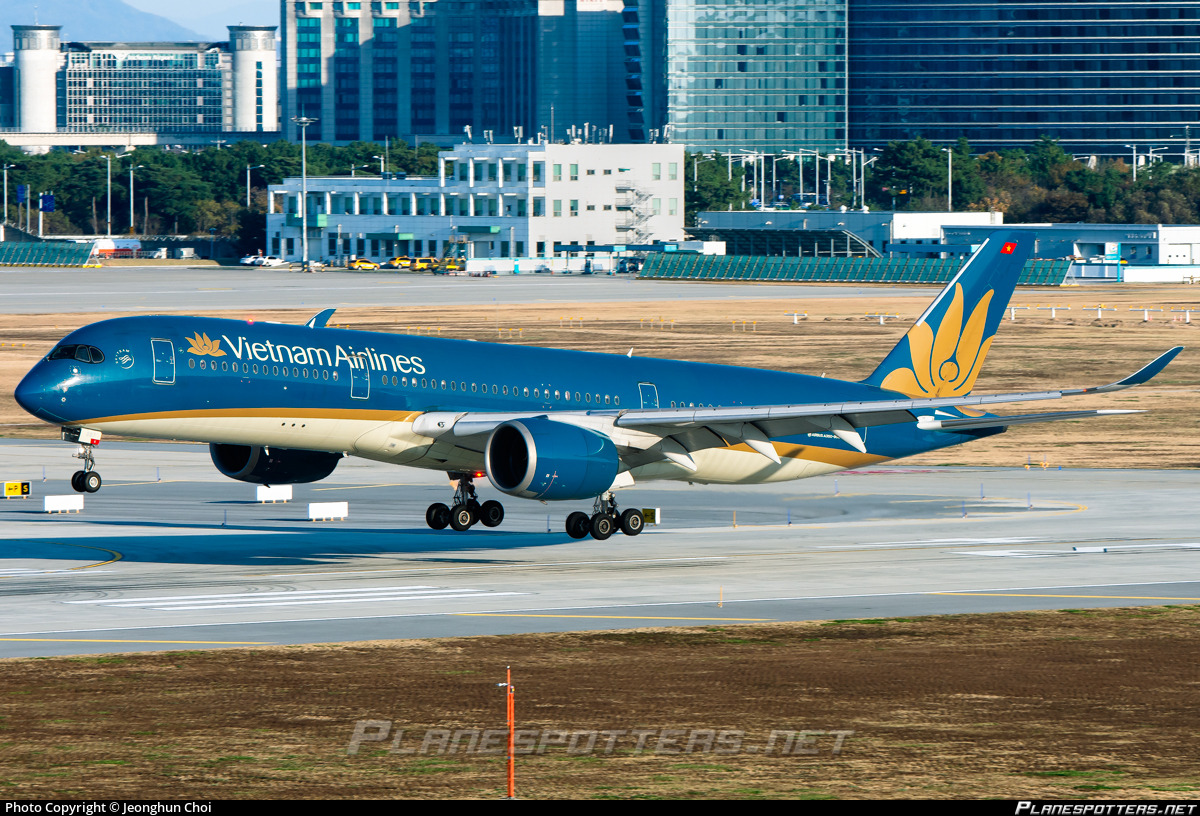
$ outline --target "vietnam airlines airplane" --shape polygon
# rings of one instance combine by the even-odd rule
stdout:
[[[591,513],[571,512],[565,529],[573,538],[639,534],[644,520],[636,510],[619,511],[612,491],[659,478],[718,484],[747,484],[799,479],[922,453],[1002,432],[1010,425],[1133,412],[1110,409],[996,416],[980,406],[1114,391],[1144,383],[1161,371],[1182,349],[1171,349],[1130,377],[1101,387],[987,395],[971,393],[1035,237],[1029,233],[995,232],[932,303],[872,374],[858,382],[739,367],[328,328],[329,309],[302,325],[177,316],[139,316],[102,321],[71,332],[25,376],[15,398],[29,413],[63,428],[63,439],[79,443],[84,467],[72,480],[75,490],[93,492],[101,486],[93,452],[103,433],[208,443],[216,469],[235,480],[269,484],[313,482],[329,475],[342,457],[351,455],[399,465],[446,471],[457,486],[451,504],[432,504],[425,518],[433,529],[500,525],[505,511],[498,501],[477,498],[473,481],[484,476],[501,494],[535,500],[594,500]]]

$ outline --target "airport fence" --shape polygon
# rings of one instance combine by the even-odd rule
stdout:
[[[66,241],[16,242],[0,242],[0,266],[16,266],[79,267],[87,264],[92,254],[93,243],[79,243]]]
[[[881,284],[944,284],[951,280],[966,261],[962,259],[771,257],[765,256],[712,256],[666,253],[654,253],[647,258],[639,273],[640,278],[691,280],[770,281]],[[1018,281],[1020,285],[1058,286],[1065,281],[1071,261],[1049,260],[1031,260],[1026,263]]]

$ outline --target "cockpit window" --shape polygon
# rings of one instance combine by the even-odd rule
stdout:
[[[103,352],[99,348],[81,344],[65,344],[57,347],[47,356],[47,360],[68,359],[91,364],[100,363],[105,359]]]

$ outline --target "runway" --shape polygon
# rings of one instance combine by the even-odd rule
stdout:
[[[1200,582],[1180,579],[1194,574],[1200,546],[1190,508],[1196,476],[1186,471],[1099,471],[884,467],[779,485],[726,488],[650,482],[618,493],[622,506],[661,507],[664,522],[637,537],[573,541],[561,531],[566,512],[591,509],[578,502],[548,505],[506,498],[483,482],[480,497],[502,499],[508,515],[498,530],[432,531],[424,526],[424,507],[449,498],[448,482],[437,474],[348,459],[324,482],[298,486],[288,504],[257,504],[253,485],[227,480],[212,467],[204,445],[103,444],[97,454],[105,485],[76,516],[41,513],[43,495],[69,494],[72,445],[10,440],[0,443],[0,478],[32,481],[32,498],[0,501],[0,657],[32,656],[744,622],[911,616],[929,614],[1200,602]],[[307,501],[349,501],[347,521],[307,522]]]
[[[384,273],[355,273],[333,270],[312,274],[256,267],[116,267],[100,269],[0,268],[0,314],[37,314],[55,312],[130,312],[149,313],[230,309],[306,308],[315,311],[332,307],[524,304],[598,302],[630,302],[678,299],[699,300],[776,298],[793,301],[885,293],[931,298],[938,289],[906,287],[790,286],[763,284],[700,283],[642,280],[630,276],[534,274],[480,278]]]

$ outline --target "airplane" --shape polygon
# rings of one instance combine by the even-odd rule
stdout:
[[[1013,425],[1129,413],[1110,409],[996,416],[981,407],[1116,391],[1150,381],[1182,350],[1174,347],[1132,375],[1106,386],[975,396],[973,387],[1036,236],[1002,229],[988,238],[871,374],[858,382],[744,367],[531,347],[329,328],[330,308],[301,325],[183,316],[126,316],[89,325],[68,334],[22,379],[14,395],[26,412],[61,427],[64,440],[78,443],[84,467],[71,478],[74,490],[93,493],[102,486],[93,451],[104,433],[208,443],[215,468],[232,479],[261,484],[309,483],[327,477],[345,455],[447,472],[456,488],[450,504],[430,504],[425,519],[432,530],[499,526],[505,515],[499,500],[478,501],[474,481],[483,478],[504,495],[546,502],[593,500],[592,513],[570,512],[564,529],[573,538],[639,534],[645,522],[639,510],[619,510],[614,491],[656,479],[705,484],[746,484],[793,480],[905,457],[997,434]]]

